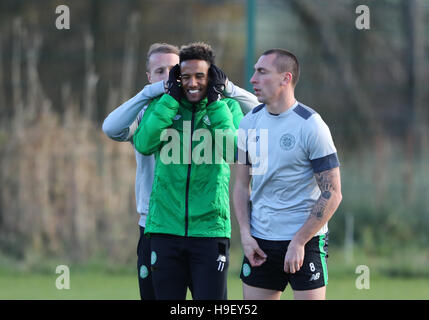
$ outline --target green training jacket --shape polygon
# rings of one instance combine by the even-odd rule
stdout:
[[[238,126],[243,116],[241,109],[237,101],[227,98],[213,102],[207,107],[207,97],[195,105],[184,99],[179,103],[167,93],[160,98],[153,100],[145,112],[133,139],[135,148],[144,155],[154,154],[156,160],[154,178],[145,233],[158,233],[194,237],[231,237],[229,194],[230,163],[234,161]]]

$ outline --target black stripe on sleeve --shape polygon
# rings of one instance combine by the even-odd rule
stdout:
[[[324,157],[311,160],[311,162],[313,169],[314,173],[318,173],[334,168],[339,167],[340,165],[338,158],[337,153],[333,153]]]

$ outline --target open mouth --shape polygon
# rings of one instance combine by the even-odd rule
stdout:
[[[202,90],[196,89],[193,90],[188,90],[188,93],[193,94],[191,95],[197,94]]]

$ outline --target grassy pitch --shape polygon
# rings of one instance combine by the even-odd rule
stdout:
[[[58,290],[55,285],[56,275],[38,274],[8,275],[0,274],[0,299],[19,299],[30,300],[47,299],[62,300],[77,299],[81,300],[92,299],[98,300],[123,299],[139,299],[137,280],[134,275],[117,275],[85,272],[71,275],[70,280],[70,289]],[[343,275],[336,278],[335,274],[330,274],[329,283],[327,289],[327,299],[363,299],[368,300],[377,299],[429,299],[429,278],[389,278],[379,277],[371,279],[370,289],[357,289],[355,283],[356,277],[347,277]],[[231,272],[228,281],[228,292],[229,299],[242,300],[241,282],[236,272]],[[292,299],[293,293],[288,287],[282,297],[284,299]]]

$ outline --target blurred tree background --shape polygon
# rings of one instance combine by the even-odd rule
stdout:
[[[217,63],[234,83],[246,88],[247,6],[252,1],[168,0],[38,0],[0,0],[0,256],[31,266],[49,258],[84,262],[96,257],[134,266],[138,233],[134,191],[135,163],[133,151],[129,143],[116,143],[106,138],[101,130],[102,121],[109,112],[135,94],[146,84],[145,55],[152,42],[165,42],[180,45],[196,41],[209,42],[215,50]],[[353,246],[370,254],[387,256],[400,249],[425,248],[429,245],[429,146],[427,105],[429,101],[429,0],[331,0],[254,0],[254,58],[272,47],[282,47],[294,52],[300,61],[302,71],[296,94],[299,100],[317,110],[331,128],[342,166],[343,202],[330,223],[331,245],[351,250]],[[62,3],[70,7],[70,30],[57,30],[55,8]],[[370,8],[370,30],[358,30],[354,24],[358,16],[354,9],[362,3]],[[236,222],[233,216],[233,247],[240,248]]]

